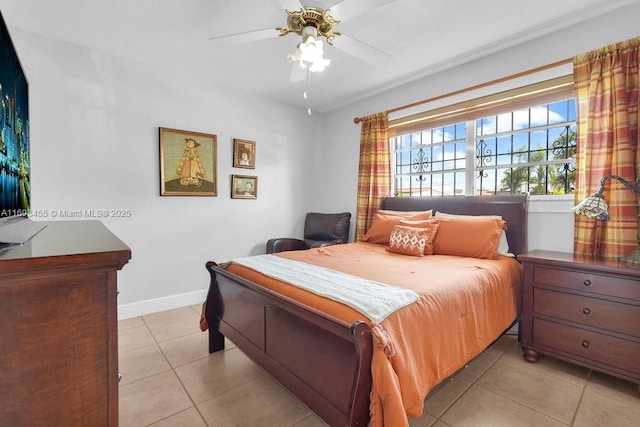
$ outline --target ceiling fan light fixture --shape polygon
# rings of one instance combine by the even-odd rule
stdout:
[[[321,72],[329,65],[331,60],[324,58],[324,46],[322,40],[317,38],[317,31],[315,27],[308,26],[303,29],[303,41],[297,45],[295,52],[286,56],[290,63],[296,63],[296,65],[303,69],[309,67],[309,71],[314,72]]]
[[[303,62],[302,53],[301,49],[300,49],[299,45],[293,53],[287,55],[287,58],[289,62],[298,67],[301,69],[306,69],[307,65]]]
[[[318,58],[313,62],[309,68],[309,71],[314,72],[321,72],[329,65],[331,61],[330,59]]]

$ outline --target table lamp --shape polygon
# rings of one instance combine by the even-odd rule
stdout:
[[[604,198],[603,193],[606,181],[613,179],[618,181],[635,194],[640,196],[640,177],[633,183],[632,183],[617,175],[608,175],[601,178],[599,191],[588,197],[571,209],[576,214],[582,214],[589,218],[600,220],[606,220],[610,219],[608,204]],[[634,266],[640,267],[640,248],[636,248],[632,253],[625,257],[618,258],[619,260]]]

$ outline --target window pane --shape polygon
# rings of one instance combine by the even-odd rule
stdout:
[[[455,195],[455,173],[445,173],[443,176],[443,184],[442,195],[451,196]]]
[[[411,150],[406,149],[406,134],[399,138],[404,143],[395,145],[396,171],[404,177],[395,179],[396,193],[407,195],[465,195],[469,190],[472,194],[483,195],[503,193],[560,194],[571,193],[575,187],[576,127],[575,99],[546,104],[482,118],[468,123],[469,127],[475,127],[475,138],[471,138],[475,159],[467,161],[466,123],[457,123],[422,131],[412,135]],[[474,189],[465,189],[467,173],[474,175]]]
[[[417,133],[411,135],[411,147],[416,147],[420,145],[421,145],[422,137],[421,139],[421,134]]]
[[[575,122],[576,120],[576,116],[575,99],[572,99],[568,101],[567,110],[565,120],[571,122]]]
[[[455,175],[455,189],[454,191],[455,195],[460,195],[464,196],[466,193],[466,187],[465,172],[456,172]]]
[[[506,132],[512,130],[512,116],[509,112],[509,114],[505,114],[499,115],[496,118],[497,124],[496,128],[498,133],[499,132]]]
[[[566,121],[567,113],[567,101],[562,101],[551,104],[548,106],[549,110],[549,124],[555,124],[562,123]]]
[[[484,195],[495,194],[496,173],[496,169],[482,170],[477,176],[475,182],[476,186],[475,193],[477,195]]]
[[[410,146],[411,139],[411,135],[404,135],[403,134],[400,148],[409,148]]]
[[[530,116],[530,110],[529,109],[525,110],[520,110],[513,112],[513,130],[526,129],[530,127],[530,122],[529,124]]]
[[[508,165],[512,163],[512,154],[506,154],[504,155],[498,155],[497,158],[497,165]]]
[[[496,117],[487,117],[489,118],[481,119],[478,125],[479,136],[480,135],[492,134],[496,133],[496,129],[497,123]]]
[[[443,141],[447,141],[448,142],[456,139],[456,126],[454,125],[449,125],[451,126],[446,126],[444,129]]]

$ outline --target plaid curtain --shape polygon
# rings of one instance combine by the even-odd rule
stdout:
[[[362,239],[380,205],[382,199],[390,193],[390,155],[388,129],[388,115],[385,111],[362,118],[359,164],[355,240],[358,241]]]
[[[604,175],[615,174],[633,183],[640,172],[640,161],[638,149],[638,132],[639,70],[638,57],[640,37],[574,57],[574,78],[577,85],[577,164],[575,200],[576,204],[599,189],[600,180]],[[578,254],[591,254],[611,258],[625,256],[638,246],[638,216],[637,197],[617,180],[610,180],[606,183],[604,196],[609,205],[611,218],[607,221],[589,219],[581,215],[575,215],[574,252]]]

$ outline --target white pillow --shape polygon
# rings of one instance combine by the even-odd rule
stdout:
[[[506,236],[506,232],[504,229],[501,236],[497,253],[502,256],[515,257],[515,255],[509,252],[509,248],[508,241]],[[502,219],[502,216],[496,215],[465,215],[453,214],[445,213],[440,211],[436,211],[434,217],[450,217],[473,216],[477,216],[496,219]]]

